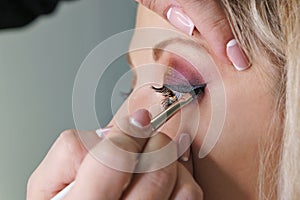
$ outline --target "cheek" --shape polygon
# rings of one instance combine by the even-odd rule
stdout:
[[[262,87],[258,78],[255,78],[254,74],[249,73],[250,77],[245,79],[232,81],[228,81],[226,88],[227,98],[227,110],[226,121],[224,129],[224,135],[234,140],[240,141],[249,139],[256,140],[267,132],[271,118],[273,114],[272,109],[273,109],[272,102],[272,95],[269,89]],[[227,133],[231,131],[231,134]],[[244,75],[247,77],[247,74]]]
[[[215,158],[218,162],[225,163],[232,165],[231,161],[234,158],[238,164],[238,161],[244,162],[247,155],[251,154],[251,158],[256,157],[259,143],[263,137],[266,137],[273,113],[273,105],[272,96],[269,89],[261,86],[259,78],[250,71],[242,74],[236,74],[239,72],[233,72],[234,76],[224,76],[227,74],[223,72],[223,77],[226,96],[226,111],[225,120],[222,125],[224,125],[219,138],[210,155]],[[203,101],[201,117],[200,130],[194,147],[199,150],[201,146],[209,128],[210,124],[212,124],[211,111],[215,109],[214,106],[210,102],[209,97],[204,103]]]

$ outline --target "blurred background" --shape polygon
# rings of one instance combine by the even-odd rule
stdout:
[[[105,0],[79,0],[77,1],[69,1],[60,3],[53,14],[40,17],[28,26],[23,28],[0,30],[0,126],[1,130],[0,151],[1,158],[0,173],[0,193],[1,199],[25,199],[27,179],[43,158],[54,141],[63,130],[75,128],[72,115],[72,92],[75,76],[82,62],[89,52],[102,41],[114,34],[134,28],[136,5],[135,1]],[[111,119],[110,101],[111,93],[115,82],[128,70],[125,56],[121,56],[106,72],[105,80],[101,80],[105,86],[97,94],[96,106],[100,123],[104,125]],[[120,94],[120,104],[124,98]],[[129,92],[129,80],[126,88]]]

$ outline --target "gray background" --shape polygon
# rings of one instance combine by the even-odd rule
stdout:
[[[25,28],[6,31],[0,31],[0,127],[1,131],[0,150],[1,161],[0,170],[0,199],[25,199],[27,179],[42,159],[59,134],[65,129],[74,128],[72,113],[72,91],[75,75],[81,63],[88,53],[99,43],[110,36],[117,33],[134,27],[135,12],[136,4],[133,0],[126,1],[114,0],[82,0],[73,2],[62,3],[53,15],[40,18],[32,24]],[[105,87],[106,89],[97,93],[97,109],[100,122],[104,124],[110,119],[111,115],[109,108],[110,104],[110,98],[109,91],[112,87]],[[128,70],[124,56],[114,63],[112,70],[108,70],[105,81],[108,86],[113,84],[122,74]]]

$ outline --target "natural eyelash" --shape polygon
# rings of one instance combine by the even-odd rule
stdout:
[[[164,109],[166,109],[181,98],[182,94],[182,93],[177,92],[170,89],[164,85],[162,87],[158,88],[157,88],[153,86],[152,85],[152,89],[156,91],[155,92],[161,93],[163,96],[162,102],[161,103]]]

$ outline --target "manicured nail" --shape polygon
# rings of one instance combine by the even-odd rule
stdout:
[[[181,155],[180,160],[186,162],[189,160],[190,154],[190,148],[191,142],[190,135],[185,133],[184,133],[180,135],[179,141],[178,154]]]
[[[177,7],[172,7],[168,10],[167,14],[167,18],[171,24],[185,33],[191,36],[195,27],[195,26],[191,19],[185,14],[181,8]]]
[[[108,127],[101,129],[101,128],[96,130],[96,134],[101,138],[104,138],[107,134],[112,128],[114,126],[108,126]]]
[[[189,161],[189,157],[188,156],[184,156],[184,155],[179,159],[184,162],[188,162]]]
[[[150,124],[151,119],[150,112],[149,114],[148,110],[144,109],[140,109],[136,111],[131,115],[130,119],[130,123],[135,126],[139,128],[143,128]]]
[[[226,46],[227,55],[234,66],[238,71],[242,71],[250,67],[249,61],[246,56],[242,49],[239,46],[236,40],[234,39],[233,39],[229,41]]]

